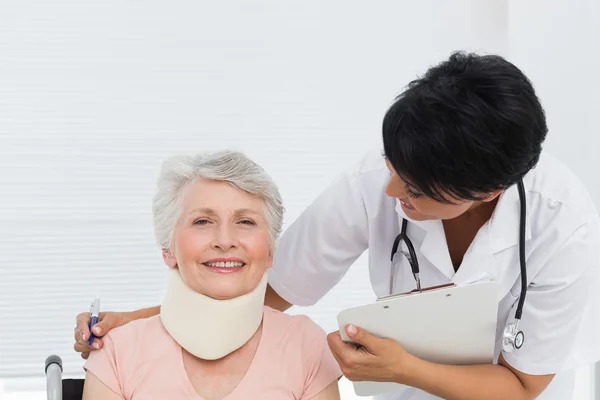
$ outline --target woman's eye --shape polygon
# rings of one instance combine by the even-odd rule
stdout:
[[[204,219],[199,219],[194,222],[194,225],[206,225],[208,222],[208,220]]]
[[[240,222],[241,224],[250,225],[255,225],[255,223],[253,221],[249,220],[245,219],[247,220],[241,220]]]

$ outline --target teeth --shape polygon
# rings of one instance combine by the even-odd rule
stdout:
[[[204,264],[208,266],[210,267],[221,268],[241,268],[244,264],[241,262],[233,262],[227,261],[229,262],[208,262]]]

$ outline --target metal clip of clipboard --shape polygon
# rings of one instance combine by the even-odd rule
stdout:
[[[386,301],[400,297],[409,296],[415,294],[419,294],[439,290],[457,286],[453,283],[449,283],[447,284],[439,285],[426,288],[418,289],[413,289],[412,291],[383,296],[377,298],[376,302]]]

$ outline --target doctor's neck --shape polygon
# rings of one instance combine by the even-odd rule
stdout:
[[[472,221],[476,220],[485,222],[491,218],[497,205],[499,198],[502,192],[500,191],[485,197],[481,200],[463,200],[455,204],[449,206],[454,208],[456,213],[454,218],[449,218],[461,221]]]
[[[457,222],[477,223],[478,222],[482,225],[490,219],[493,214],[499,199],[503,192],[503,190],[498,190],[492,193],[478,196],[479,200],[463,200],[449,206],[454,208],[457,213],[454,218],[447,218]]]
[[[498,202],[499,196],[496,196],[493,200],[487,201],[474,201],[468,209],[463,213],[455,218],[461,220],[481,220],[485,222],[489,220],[493,214],[495,209]]]

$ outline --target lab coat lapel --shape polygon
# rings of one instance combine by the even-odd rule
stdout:
[[[421,255],[426,259],[450,280],[454,277],[455,273],[447,246],[443,225],[440,220],[427,221],[427,234],[420,248]]]
[[[397,199],[396,209],[398,216],[399,229],[401,228],[403,219],[407,219],[409,223],[407,227],[407,234],[417,250],[417,256],[419,260],[420,269],[422,270],[424,265],[423,259],[427,260],[432,265],[442,273],[450,280],[455,274],[447,247],[442,222],[434,220],[426,221],[413,221],[406,216]]]
[[[501,284],[499,295],[504,296],[517,278],[520,270],[518,256],[520,212],[520,206],[517,186],[513,186],[505,191],[499,199],[496,207],[489,221],[483,225],[468,250],[459,269],[453,279],[454,284],[461,285],[489,279],[496,280]],[[525,239],[526,243],[531,237],[531,231],[529,219],[526,214],[526,222]],[[526,197],[528,192],[528,182],[524,179]],[[509,261],[504,258],[509,256],[513,257],[515,261]],[[508,252],[504,251],[511,248],[515,246],[515,251]]]
[[[413,221],[406,217],[397,199],[396,209],[398,216],[399,227],[401,227],[403,217],[409,220],[407,233],[415,246],[419,248],[418,255],[427,260],[450,280],[458,285],[467,284],[491,278],[504,276],[506,272],[497,270],[503,265],[510,265],[510,263],[501,262],[503,251],[519,244],[519,221],[520,205],[517,186],[514,185],[502,193],[492,216],[488,222],[482,226],[464,257],[459,270],[455,273],[448,250],[442,222],[434,220],[430,221]],[[528,241],[531,237],[531,230],[529,218],[529,207],[527,207],[525,240]],[[527,197],[531,183],[527,175],[524,180],[525,192]],[[417,240],[419,236],[423,237],[420,247]],[[415,232],[417,227],[422,232]]]
[[[514,246],[518,246],[519,242],[520,204],[517,185],[513,185],[501,195],[489,222],[490,243],[493,252],[498,253]],[[528,206],[526,212],[526,218],[525,241],[531,240],[531,227],[529,218],[530,212]],[[527,176],[524,180],[525,193],[527,205],[530,204],[527,198],[529,194],[530,181]]]
[[[489,241],[491,249],[494,254],[496,261],[494,270],[490,271],[492,278],[500,284],[499,291],[500,296],[506,295],[516,283],[520,274],[519,245],[520,207],[520,202],[518,193],[518,189],[515,185],[503,193],[489,222]],[[525,220],[525,247],[532,237],[529,206],[531,203],[528,197],[530,193],[531,181],[531,176],[527,175],[523,181],[524,183],[527,206]],[[531,278],[529,275],[529,282]]]
[[[496,267],[496,260],[491,245],[489,224],[485,223],[475,237],[464,256],[460,267],[454,276],[452,280],[456,285],[465,285],[490,279]]]

